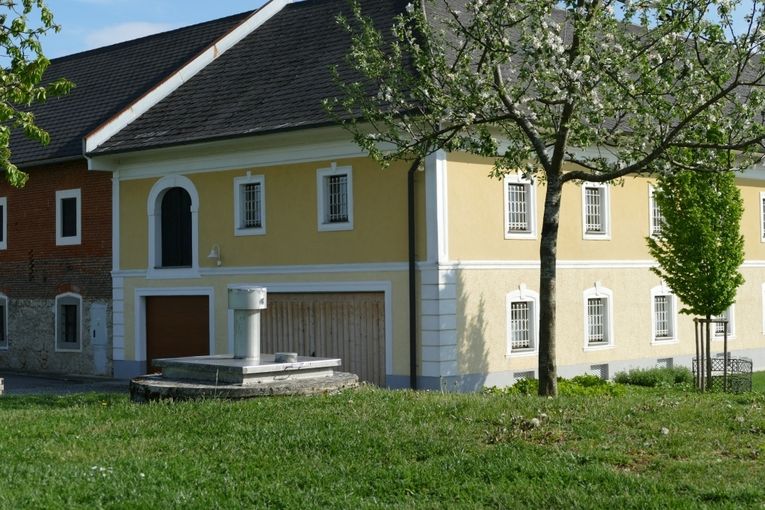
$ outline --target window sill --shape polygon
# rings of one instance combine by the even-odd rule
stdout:
[[[56,241],[56,245],[59,246],[72,246],[79,245],[81,244],[81,240],[79,236],[75,237],[69,238],[57,238]]]
[[[615,345],[611,343],[612,344],[596,345],[588,345],[583,348],[584,352],[596,351],[607,350],[615,348]]]
[[[320,232],[333,231],[348,231],[353,230],[353,224],[350,222],[346,222],[342,223],[322,223],[318,225],[318,229]]]
[[[679,339],[675,337],[670,337],[672,338],[668,338],[656,339],[657,338],[652,339],[651,344],[652,346],[671,345],[677,344],[679,343]]]
[[[251,228],[235,229],[234,235],[238,237],[243,236],[252,236],[265,235],[266,233],[265,227],[258,228]]]
[[[198,268],[155,268],[147,271],[146,278],[149,279],[173,279],[196,278],[201,278],[201,276]]]
[[[610,241],[611,237],[610,233],[597,234],[591,233],[584,233],[583,235],[583,239],[585,240],[606,241]]]
[[[505,240],[536,240],[537,236],[536,232],[531,232],[521,233],[523,232],[514,233],[506,232],[504,236]]]
[[[537,355],[538,351],[535,349],[530,349],[526,350],[520,350],[512,351],[504,356],[506,359],[526,357],[532,357]]]
[[[82,352],[82,348],[81,346],[77,348],[73,348],[69,349],[56,347],[55,350],[56,353],[80,353]]]
[[[711,341],[722,342],[724,341],[724,337],[722,336],[713,336]],[[727,338],[728,341],[735,340],[737,336],[733,335],[729,335]]]

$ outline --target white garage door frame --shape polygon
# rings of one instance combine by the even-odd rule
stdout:
[[[135,299],[134,304],[136,313],[135,314],[135,361],[146,361],[147,353],[146,308],[146,297],[197,296],[208,296],[209,330],[209,352],[216,355],[215,328],[215,292],[213,288],[209,287],[176,287],[174,288],[139,288],[135,289]]]
[[[331,293],[354,292],[384,292],[385,350],[385,366],[386,378],[391,376],[393,372],[393,329],[392,306],[392,283],[388,281],[360,281],[358,282],[294,282],[284,283],[262,282],[252,282],[229,284],[228,289],[244,285],[265,287],[269,293]],[[228,310],[227,320],[228,326],[228,344],[229,352],[233,352],[234,348],[233,327],[233,312]]]

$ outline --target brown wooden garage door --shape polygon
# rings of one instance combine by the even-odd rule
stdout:
[[[385,344],[384,293],[269,293],[267,309],[261,318],[261,350],[266,353],[281,352],[297,352],[300,356],[335,357],[343,359],[341,370],[357,374],[361,380],[385,386]]]
[[[162,297],[146,297],[146,331],[147,353],[147,368],[150,373],[156,371],[151,364],[151,360],[159,358],[172,357],[205,355],[209,354],[209,315],[208,311],[209,301],[208,296],[162,296]]]

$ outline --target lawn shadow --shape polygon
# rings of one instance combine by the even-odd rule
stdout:
[[[103,405],[104,402],[110,403],[127,398],[125,394],[107,393],[89,392],[87,393],[76,393],[63,395],[49,394],[11,395],[6,395],[0,396],[0,412],[4,410],[65,409],[76,407]]]

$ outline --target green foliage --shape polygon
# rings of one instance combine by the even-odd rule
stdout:
[[[595,375],[587,374],[576,376],[571,379],[557,378],[558,390],[561,395],[582,395],[587,396],[610,395],[618,395],[624,392],[622,388]],[[538,391],[538,380],[534,379],[521,379],[510,387],[504,388],[491,387],[484,389],[484,393],[491,394],[532,395],[537,395]]]
[[[53,16],[43,0],[24,0],[20,2],[12,0],[0,0],[0,57],[2,61],[0,68],[0,172],[4,173],[7,180],[14,186],[23,186],[28,176],[13,164],[9,144],[12,131],[17,130],[23,131],[26,136],[43,144],[49,143],[49,134],[37,124],[34,115],[27,109],[34,103],[43,102],[50,96],[66,94],[74,86],[63,78],[43,81],[43,76],[50,63],[43,53],[40,37],[52,31],[57,32],[60,27],[53,22]]]
[[[688,386],[693,385],[693,374],[687,367],[673,367],[668,368],[634,369],[616,374],[614,379],[616,383],[650,387],[668,387],[677,385]]]
[[[730,173],[717,173],[682,172],[674,174],[662,175],[658,180],[654,196],[665,221],[660,232],[655,238],[647,238],[650,253],[658,261],[658,266],[651,269],[663,279],[684,304],[683,313],[705,316],[714,316],[723,313],[735,300],[737,288],[745,281],[738,270],[744,259],[743,237],[740,233],[740,221],[743,210],[743,203],[735,181],[735,175]]]

